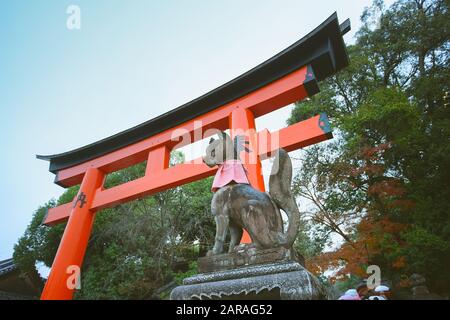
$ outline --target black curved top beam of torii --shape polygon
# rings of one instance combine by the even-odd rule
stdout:
[[[287,48],[271,58],[236,78],[213,90],[181,106],[143,123],[114,135],[74,150],[52,155],[37,155],[38,159],[50,161],[49,171],[55,173],[63,169],[71,167],[114,151],[164,131],[213,110],[260,88],[282,77],[303,66],[308,65],[312,67],[316,80],[321,81],[347,66],[349,62],[342,36],[350,30],[350,19],[345,20],[341,25],[338,21],[337,13],[334,13],[314,30]],[[311,96],[318,91],[316,81],[311,81],[309,87],[305,84]]]

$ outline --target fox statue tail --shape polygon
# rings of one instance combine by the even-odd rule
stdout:
[[[292,169],[292,162],[287,152],[283,149],[279,149],[276,154],[275,161],[272,168],[269,183],[269,193],[272,199],[280,209],[281,209],[288,215],[288,227],[286,233],[280,234],[279,239],[280,243],[283,247],[290,248],[294,242],[297,236],[300,224],[300,213],[297,205],[291,191]]]

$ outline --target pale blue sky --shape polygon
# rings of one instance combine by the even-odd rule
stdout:
[[[0,131],[1,147],[0,168],[0,260],[11,257],[14,244],[25,229],[37,207],[62,193],[63,189],[53,184],[54,175],[48,172],[48,163],[35,158],[35,154],[53,154],[73,149],[111,135],[147,120],[187,102],[237,76],[277,53],[305,35],[336,10],[341,21],[351,17],[353,31],[344,38],[349,43],[360,24],[359,18],[364,7],[370,5],[371,0],[325,0],[305,1],[301,0],[269,1],[257,0],[124,1],[108,0],[34,1],[6,0],[0,2]],[[67,30],[66,25],[66,9],[71,3],[81,7],[81,30]],[[288,107],[257,122],[259,127],[277,128],[282,127],[290,111]]]

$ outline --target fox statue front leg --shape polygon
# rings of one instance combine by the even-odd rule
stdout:
[[[223,206],[223,201],[219,198],[221,198],[221,193],[215,193],[212,201],[211,210],[215,220],[216,226],[215,242],[214,246],[212,250],[208,252],[208,255],[215,255],[223,253],[224,249],[224,245],[229,227],[230,220],[228,207],[227,209],[226,206]]]

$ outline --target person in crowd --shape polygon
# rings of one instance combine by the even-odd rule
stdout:
[[[358,293],[356,289],[350,289],[346,291],[338,300],[361,300],[360,295],[359,297]]]
[[[356,288],[356,290],[358,294],[361,299],[362,300],[366,300],[371,296],[369,288],[367,286],[366,282],[361,282]]]

